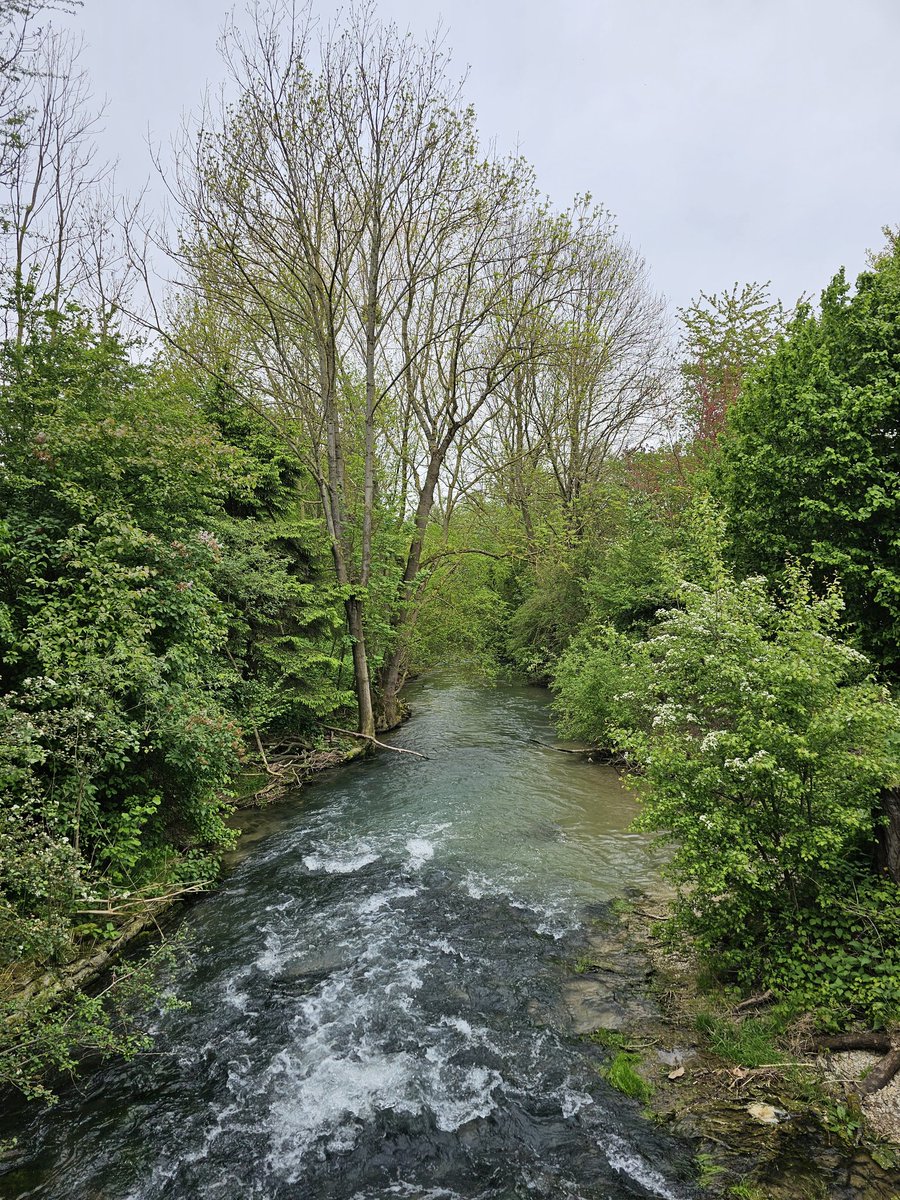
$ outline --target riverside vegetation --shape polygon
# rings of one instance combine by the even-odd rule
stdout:
[[[528,163],[487,152],[442,52],[359,13],[318,43],[311,23],[285,30],[278,8],[257,7],[249,33],[225,36],[235,104],[197,119],[168,182],[179,209],[179,235],[167,247],[180,279],[166,310],[139,302],[140,285],[154,277],[134,211],[119,201],[93,159],[90,105],[66,40],[41,24],[40,5],[2,1],[5,338],[0,355],[0,961],[4,1023],[0,1081],[41,1097],[49,1069],[69,1069],[86,1050],[133,1053],[143,1043],[134,995],[152,984],[132,966],[95,991],[59,990],[68,966],[101,950],[168,899],[208,887],[233,836],[226,822],[243,768],[269,772],[272,746],[322,746],[329,730],[354,723],[363,742],[402,719],[401,686],[411,674],[449,661],[488,676],[513,671],[553,686],[562,731],[622,758],[643,800],[640,824],[674,843],[672,934],[689,937],[720,980],[743,993],[765,991],[785,1015],[804,1013],[824,1032],[861,1025],[891,1032],[900,1020],[898,849],[900,577],[900,242],[893,232],[852,289],[839,273],[819,303],[784,311],[759,284],[699,299],[682,313],[676,349],[642,262],[589,197],[558,211],[540,196]]]

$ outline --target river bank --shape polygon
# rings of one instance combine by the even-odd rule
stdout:
[[[856,1098],[853,1087],[876,1057],[856,1053],[818,1056],[811,1050],[801,1022],[779,1037],[759,1010],[735,1008],[734,1002],[711,989],[695,956],[666,945],[657,933],[666,913],[668,896],[662,884],[614,905],[614,912],[596,921],[574,966],[567,999],[572,1026],[597,1048],[603,1074],[641,1105],[645,1114],[691,1144],[703,1194],[749,1200],[895,1200],[900,1193],[900,1085],[896,1080],[874,1096]]]
[[[0,1003],[4,1007],[5,1028],[0,1047],[0,1096],[8,1100],[21,1089],[37,1098],[52,1098],[40,1075],[54,1076],[54,1065],[93,1057],[100,1047],[67,1046],[65,1010],[90,1001],[95,994],[116,992],[120,977],[134,987],[135,964],[165,945],[165,929],[173,924],[186,904],[210,893],[220,881],[209,881],[162,890],[149,888],[108,904],[108,911],[95,910],[94,926],[103,933],[82,939],[68,960],[51,968],[20,962],[0,976]],[[226,873],[253,849],[256,815],[269,806],[295,803],[301,788],[323,774],[355,761],[367,752],[366,745],[350,737],[331,737],[324,747],[276,747],[270,758],[262,749],[258,770],[251,767],[234,780],[233,813],[227,822],[236,833],[236,846],[221,857],[221,873]],[[16,1061],[15,1042],[39,1045],[41,1028],[54,1029],[45,1051],[35,1051],[46,1060],[46,1068],[36,1072],[31,1060]],[[107,1024],[98,1027],[99,1038],[106,1038]],[[128,1048],[123,1039],[121,1053]]]

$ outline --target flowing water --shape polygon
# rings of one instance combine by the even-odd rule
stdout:
[[[534,744],[554,738],[544,694],[530,688],[476,688],[442,678],[419,682],[411,697],[415,715],[393,740],[429,755],[427,761],[387,752],[327,776],[295,801],[264,812],[247,841],[251,847],[217,892],[188,911],[182,924],[188,949],[174,983],[191,1008],[159,1014],[156,1052],[94,1071],[19,1131],[21,1157],[0,1181],[0,1196],[96,1200],[281,1200],[484,1200],[543,1197],[590,1200],[649,1197],[677,1200],[692,1195],[685,1151],[642,1118],[636,1105],[605,1085],[590,1047],[566,1032],[564,994],[585,928],[623,888],[649,882],[654,868],[645,840],[627,831],[635,806],[611,770]]]

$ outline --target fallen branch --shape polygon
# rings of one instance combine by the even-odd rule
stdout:
[[[73,915],[130,916],[135,909],[143,908],[148,911],[152,906],[161,904],[166,906],[174,900],[188,895],[206,892],[212,880],[207,880],[194,883],[162,894],[136,895],[132,897],[116,899],[114,907],[111,899],[106,902],[107,907],[73,909]],[[86,904],[103,904],[104,900],[87,899]]]
[[[816,1038],[817,1049],[835,1052],[855,1050],[865,1050],[879,1052],[884,1055],[873,1067],[866,1077],[858,1083],[857,1090],[864,1095],[874,1093],[887,1085],[900,1070],[900,1046],[895,1045],[888,1033],[872,1030],[860,1032]]]
[[[658,915],[634,908],[632,911],[637,915],[650,920],[661,921],[668,921],[670,918],[666,915]]]
[[[25,1003],[38,996],[52,997],[66,991],[72,991],[96,977],[134,940],[156,922],[151,914],[145,910],[123,928],[116,938],[89,957],[80,959],[57,973],[47,972],[33,979],[22,988],[17,989],[16,998],[18,1002]]]
[[[595,747],[587,747],[579,749],[561,747],[552,745],[535,738],[528,738],[527,740],[530,744],[534,744],[553,751],[575,755],[592,755],[600,753]]]
[[[778,1063],[762,1064],[755,1067],[725,1068],[717,1069],[719,1073],[727,1073],[733,1075],[736,1081],[741,1081],[759,1072],[779,1071],[790,1068],[818,1069],[818,1063],[806,1061],[787,1061]],[[734,1073],[740,1070],[740,1074]]]
[[[854,1033],[817,1037],[814,1044],[816,1049],[836,1052],[856,1050],[865,1050],[878,1051],[884,1053],[890,1051],[893,1046],[891,1038],[887,1033],[876,1031],[865,1031]]]
[[[774,998],[773,990],[769,989],[764,992],[750,997],[734,1006],[733,1012],[736,1013],[751,1009],[762,1007],[772,1002]]]
[[[877,1063],[857,1087],[861,1094],[870,1094],[886,1086],[900,1070],[900,1047],[894,1047]]]
[[[317,748],[313,745],[298,738],[283,738],[269,743],[269,752],[271,757],[277,757],[277,752],[282,750],[289,751],[300,749],[305,752],[317,752]]]
[[[367,741],[380,748],[403,754],[411,755],[421,759],[427,760],[428,756],[422,753],[408,749],[391,745],[383,742],[370,735],[365,734],[342,728],[325,725],[321,727],[328,731],[353,737],[359,739]]]

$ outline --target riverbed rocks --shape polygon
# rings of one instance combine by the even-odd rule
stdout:
[[[571,965],[566,988],[566,1018],[571,1031],[590,1039],[602,1074],[617,1054],[623,1054],[652,1091],[645,1108],[677,1135],[693,1143],[703,1196],[742,1196],[749,1200],[900,1200],[900,1075],[886,1088],[869,1096],[854,1095],[854,1085],[879,1058],[878,1052],[797,1055],[798,1063],[749,1069],[717,1056],[694,1026],[697,1013],[711,1003],[698,986],[698,965],[689,953],[666,950],[657,936],[668,896],[632,897],[628,910],[597,915],[583,954]],[[751,1014],[739,1013],[732,1017],[737,1023]]]
[[[658,1019],[660,1015],[659,1008],[647,992],[651,972],[648,959],[630,944],[630,934],[625,924],[620,924],[610,931],[598,931],[590,937],[585,952],[576,965],[576,975],[567,983],[565,999],[568,1032],[578,1035],[589,1034],[596,1030],[619,1031]]]

